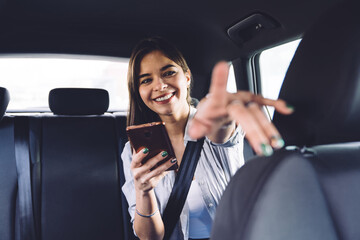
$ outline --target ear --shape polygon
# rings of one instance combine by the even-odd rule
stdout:
[[[189,87],[191,83],[191,72],[189,68],[185,73],[185,77],[187,78],[187,86]]]

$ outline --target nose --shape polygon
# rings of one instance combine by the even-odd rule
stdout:
[[[155,85],[154,90],[157,91],[164,91],[168,86],[165,82],[161,77],[159,77],[153,80]]]

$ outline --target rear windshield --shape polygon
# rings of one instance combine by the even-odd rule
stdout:
[[[105,89],[109,92],[110,100],[109,111],[126,111],[128,107],[127,72],[128,64],[128,59],[120,58],[68,55],[52,55],[42,54],[32,55],[0,55],[0,86],[9,89],[11,100],[8,107],[9,112],[49,111],[48,102],[48,94],[51,89],[65,87],[94,88],[100,88]]]

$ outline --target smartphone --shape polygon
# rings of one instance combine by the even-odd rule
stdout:
[[[138,153],[142,148],[147,147],[149,151],[148,155],[143,159],[142,163],[144,163],[149,159],[153,157],[163,151],[167,151],[168,155],[165,159],[161,160],[154,168],[171,159],[176,158],[172,145],[166,130],[164,122],[154,122],[138,125],[133,125],[126,128],[127,135],[131,145],[134,150]],[[175,170],[179,167],[177,163],[173,164],[167,171],[171,170]]]

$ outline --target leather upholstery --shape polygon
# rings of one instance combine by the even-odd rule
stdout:
[[[57,88],[50,91],[49,96],[49,105],[51,110],[54,114],[61,115],[100,115],[104,113],[108,110],[109,104],[109,96],[107,91],[103,89],[69,88]]]
[[[360,44],[360,29],[358,25],[360,21],[360,16],[357,11],[358,1],[350,1],[337,6],[322,17],[305,34],[292,61],[285,78],[279,97],[285,100],[295,107],[295,112],[291,115],[287,116],[275,113],[274,122],[283,136],[286,143],[290,145],[307,146],[360,140],[360,130],[359,126],[360,118]]]
[[[13,118],[5,116],[0,123],[0,235],[2,240],[11,240],[15,239],[15,226],[17,225],[15,222],[16,196],[17,198],[17,177],[15,157],[14,142],[14,128],[12,122],[13,122]]]
[[[41,172],[41,180],[42,184],[41,193],[41,238],[45,240],[80,239],[121,239],[124,233],[122,215],[121,194],[118,167],[118,150],[115,126],[115,118],[111,116],[89,117],[43,117],[42,122],[42,142],[41,159],[42,163]]]
[[[70,240],[87,239],[91,240],[114,239],[134,239],[127,208],[127,203],[121,191],[121,186],[125,182],[120,155],[127,138],[125,130],[127,117],[118,115],[77,116],[55,115],[44,114],[37,116],[29,116],[29,138],[32,196],[36,235],[39,239],[46,240],[66,239]],[[18,183],[15,156],[14,133],[14,123],[17,116],[5,116],[0,123],[0,240],[12,240],[19,239],[19,208],[17,199],[18,191]],[[99,114],[107,109],[108,99],[107,93],[101,90],[89,91],[74,90],[70,91],[70,95],[63,94],[55,93],[57,101],[63,101],[65,96],[71,96],[65,100],[70,101],[80,97],[80,104],[76,104],[68,111],[54,111],[63,114],[67,113],[81,115],[86,113],[93,114]],[[3,99],[8,99],[8,92],[0,89]],[[59,109],[67,107],[67,103],[56,102]],[[80,110],[84,104],[90,104],[84,111]],[[103,104],[95,106],[90,102]],[[84,95],[90,99],[84,100]]]

